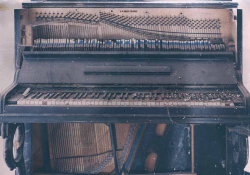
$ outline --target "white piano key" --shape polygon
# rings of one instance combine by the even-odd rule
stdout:
[[[84,99],[82,100],[80,105],[85,106],[86,104],[86,99]]]
[[[108,105],[108,101],[106,100],[102,101],[105,103],[102,105],[107,106]]]
[[[216,106],[217,104],[217,102],[212,102],[212,106]]]
[[[121,104],[121,100],[117,100],[117,106],[120,106]]]
[[[56,104],[57,99],[53,99],[52,101],[51,99],[51,104],[55,106]]]
[[[64,103],[64,105],[69,105],[69,100],[65,100]]]
[[[134,104],[130,106],[137,106],[138,104],[138,102],[136,100],[132,103]]]
[[[99,100],[98,105],[103,106],[104,105],[104,101],[103,100]]]
[[[83,104],[82,105],[83,101],[81,100],[77,100],[77,104],[78,106],[82,106]]]
[[[116,100],[112,100],[111,104],[112,106],[116,106],[117,104]]]
[[[69,99],[69,105],[74,105],[74,101],[76,100],[73,99]]]
[[[95,99],[91,99],[93,100],[90,100],[90,105],[96,106],[95,105]]]
[[[43,105],[43,101],[41,99],[38,101],[38,105]]]
[[[35,100],[33,99],[31,99],[29,105],[35,105]]]
[[[155,101],[151,101],[150,104],[150,106],[155,106],[156,104],[156,102]]]
[[[57,99],[55,102],[56,107],[57,106],[60,106],[61,99]]]
[[[202,102],[198,102],[198,103],[199,106],[203,106],[204,103]]]
[[[107,104],[108,106],[112,106],[112,100],[108,100]]]
[[[100,99],[94,99],[94,104],[92,105],[97,106],[98,106],[99,100]]]
[[[130,100],[129,103],[130,106],[134,106],[134,100]]]
[[[130,102],[129,101],[125,101],[125,106],[129,106],[130,104]]]
[[[17,102],[17,105],[25,105],[26,103],[26,98],[25,100],[22,96]]]

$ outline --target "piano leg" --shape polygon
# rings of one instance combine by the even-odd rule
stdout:
[[[227,174],[236,175],[243,175],[244,173],[244,169],[247,163],[248,155],[248,139],[247,135],[249,135],[249,130],[247,125],[242,125],[238,126],[234,125],[227,125],[227,131],[226,129],[227,139],[226,145],[227,149]]]

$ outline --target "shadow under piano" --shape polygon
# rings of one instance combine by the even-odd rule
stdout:
[[[134,175],[150,174],[167,175],[244,175],[244,168],[248,161],[248,141],[250,117],[250,95],[244,86],[242,80],[242,10],[237,8],[238,4],[231,1],[208,1],[157,2],[153,1],[81,1],[41,2],[23,3],[23,9],[15,9],[15,79],[12,85],[0,95],[0,111],[1,135],[4,140],[4,159],[10,170],[15,170],[17,175],[99,174]]]

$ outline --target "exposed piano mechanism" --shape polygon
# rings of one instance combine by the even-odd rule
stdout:
[[[11,170],[17,168],[18,172],[23,172],[24,163],[27,171],[31,170],[31,159],[21,157],[22,152],[17,151],[20,156],[18,160],[13,158],[13,140],[15,132],[20,132],[19,144],[26,150],[30,144],[24,144],[23,138],[31,138],[30,131],[37,134],[37,141],[42,144],[43,155],[37,158],[44,160],[41,167],[35,164],[35,174],[40,172],[95,174],[102,173],[115,174],[158,173],[183,172],[190,171],[192,175],[198,175],[203,169],[220,174],[226,174],[243,171],[246,158],[245,137],[232,133],[235,124],[242,124],[246,130],[250,121],[250,96],[242,81],[242,11],[236,8],[237,2],[173,3],[163,2],[124,2],[42,3],[23,3],[24,9],[15,11],[15,48],[15,81],[0,97],[0,122],[4,123],[2,127],[2,136],[11,147],[5,150],[7,164]],[[218,154],[210,156],[220,163],[209,167],[195,164],[196,159],[203,161],[196,155],[203,154],[201,150],[195,150],[194,144],[214,149]],[[201,143],[194,143],[194,132],[202,139]],[[212,147],[221,141],[222,148],[227,147],[227,151]],[[219,137],[204,139],[200,131],[204,131],[206,136],[215,135]],[[174,152],[178,152],[178,160],[171,164],[171,160],[176,159]],[[169,149],[174,154],[160,154]],[[240,161],[234,164],[235,154]],[[47,124],[33,124],[33,130],[30,123],[49,123]],[[158,160],[164,162],[163,166],[158,164]],[[219,124],[211,126],[198,124]],[[44,134],[39,136],[40,128]],[[26,132],[24,134],[24,124],[18,123],[25,123]],[[185,145],[180,150],[179,144]],[[232,126],[229,131],[227,124]],[[178,142],[172,138],[179,138]],[[23,163],[22,158],[28,162]],[[229,150],[234,150],[232,155]]]

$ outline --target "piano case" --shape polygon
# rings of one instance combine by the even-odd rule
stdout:
[[[19,175],[80,174],[120,174],[199,175],[224,174],[243,175],[247,157],[247,142],[250,107],[249,102],[250,96],[242,81],[242,12],[237,3],[225,0],[213,0],[189,2],[182,0],[178,2],[160,2],[130,1],[104,2],[100,1],[58,2],[43,2],[23,3],[23,9],[15,11],[15,79],[12,85],[0,95],[0,110],[1,134],[5,142],[4,157],[8,167]],[[199,27],[208,29],[210,25],[219,25],[215,33],[200,31]],[[177,27],[166,32],[165,26],[170,23]],[[62,99],[60,103],[52,102],[54,97]],[[76,27],[84,24],[83,32]],[[188,33],[182,23],[190,27]],[[83,101],[86,97],[97,101]],[[89,32],[89,37],[83,36],[85,31]],[[81,104],[73,103],[81,98]],[[62,18],[67,23],[59,23]],[[166,15],[167,22],[161,19]],[[54,21],[59,22],[55,25],[50,25]],[[200,15],[204,20],[196,19]],[[97,10],[99,15],[92,15]],[[64,40],[63,36],[71,36]],[[140,23],[132,22],[137,19]],[[64,33],[58,32],[65,29]],[[145,26],[141,26],[144,20]],[[150,102],[144,102],[146,98]]]

